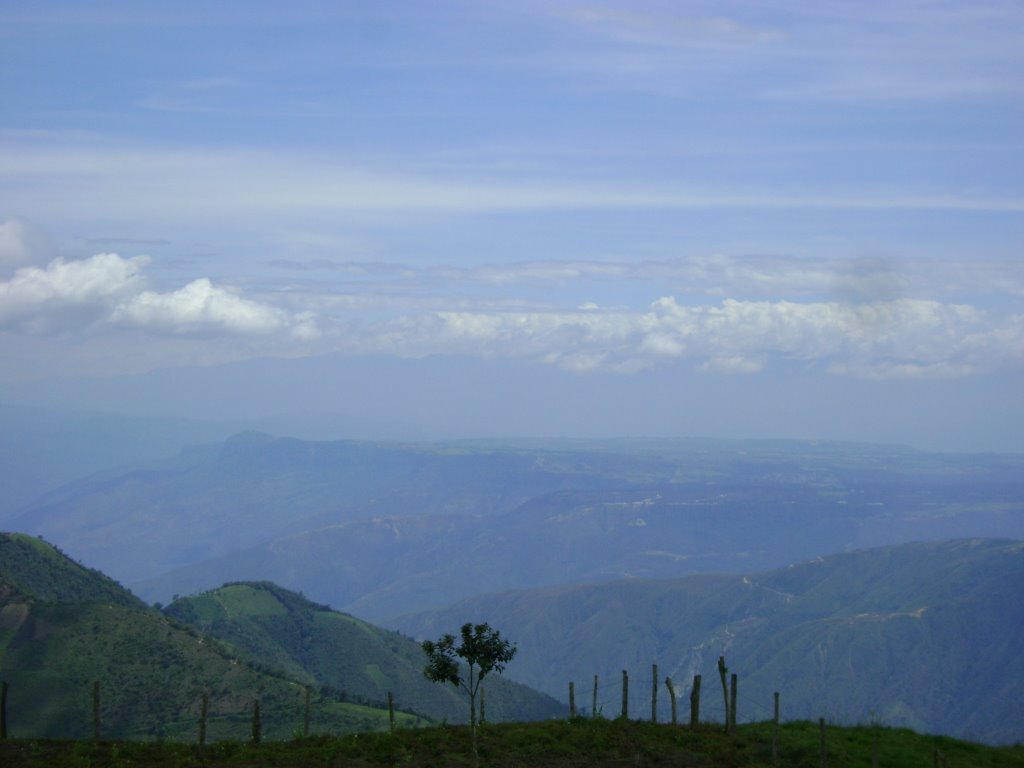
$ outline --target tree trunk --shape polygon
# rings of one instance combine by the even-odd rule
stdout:
[[[470,720],[471,732],[471,740],[474,768],[478,768],[479,762],[476,708],[476,696],[478,683],[474,684],[474,666],[470,663],[469,668]]]

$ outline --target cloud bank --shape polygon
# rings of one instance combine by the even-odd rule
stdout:
[[[747,301],[728,299],[716,305],[687,306],[668,296],[653,302],[646,312],[603,311],[593,308],[572,312],[498,313],[442,312],[399,319],[370,333],[370,344],[402,355],[420,355],[427,352],[530,357],[574,371],[604,370],[634,372],[676,360],[690,361],[706,372],[751,374],[760,371],[775,360],[823,368],[833,373],[873,379],[966,376],[1024,362],[1024,316],[995,319],[971,306],[912,299],[853,304],[835,302]]]
[[[110,359],[134,344],[141,360],[158,360],[162,349],[207,362],[263,355],[343,353],[399,356],[462,355],[494,359],[525,359],[580,373],[607,371],[627,374],[678,364],[710,374],[750,376],[773,367],[788,366],[865,379],[955,378],[1020,368],[1024,362],[1024,317],[1017,308],[1024,288],[1020,266],[1001,262],[901,264],[898,270],[884,261],[804,260],[784,257],[736,258],[717,256],[646,262],[535,261],[461,267],[319,261],[277,263],[288,279],[268,280],[250,294],[199,276],[175,288],[159,290],[147,280],[148,256],[126,258],[111,252],[39,264],[41,253],[26,243],[27,229],[9,224],[0,227],[0,258],[8,276],[0,282],[0,345],[25,348],[26,340],[63,339],[64,348],[51,354],[65,360],[71,343],[80,359]],[[629,294],[661,297],[635,306],[602,305],[601,290],[620,297],[627,282]],[[981,308],[971,297],[988,296],[988,308]],[[347,282],[355,268],[360,282]]]

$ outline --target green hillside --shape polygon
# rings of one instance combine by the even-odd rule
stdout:
[[[8,683],[8,729],[13,736],[83,738],[93,734],[93,683],[99,681],[101,734],[108,737],[195,739],[203,694],[209,697],[208,739],[243,738],[249,734],[253,701],[260,699],[264,734],[269,738],[286,738],[303,728],[305,688],[302,682],[255,667],[226,645],[213,641],[143,605],[105,576],[77,565],[43,542],[19,534],[0,534],[0,678]],[[388,712],[316,693],[311,713],[314,732],[339,733],[387,728]],[[401,713],[401,721],[412,725],[418,718]]]
[[[819,558],[803,564],[751,576],[706,576],[525,590],[470,598],[441,611],[431,611],[395,620],[393,625],[417,637],[430,637],[462,615],[493,623],[520,640],[521,652],[510,674],[517,680],[564,699],[570,679],[584,692],[582,703],[588,706],[594,674],[600,678],[599,703],[606,713],[618,714],[622,669],[631,672],[630,703],[633,712],[650,712],[651,664],[658,663],[660,680],[670,675],[680,689],[680,704],[687,708],[691,677],[700,672],[704,680],[702,712],[719,719],[723,718],[716,661],[721,654],[740,679],[739,717],[742,722],[771,716],[773,691],[781,691],[784,716],[852,723],[873,721],[1001,744],[1024,738],[1024,542],[964,540],[941,543],[911,544]],[[659,686],[661,717],[668,713],[667,691]]]
[[[282,670],[297,681],[344,690],[350,698],[379,702],[385,700],[389,691],[394,694],[396,705],[437,718],[461,723],[467,719],[465,697],[454,688],[430,682],[423,676],[424,656],[419,644],[396,632],[380,629],[346,614],[339,613],[268,582],[231,584],[196,596],[179,599],[164,609],[167,615],[236,646],[266,664]],[[564,707],[555,700],[495,675],[487,680],[487,718],[493,722],[543,719],[564,713]]]
[[[35,601],[53,603],[103,603],[142,609],[145,604],[116,582],[98,571],[87,568],[71,560],[53,546],[39,539],[23,534],[0,534],[0,582],[22,595]]]

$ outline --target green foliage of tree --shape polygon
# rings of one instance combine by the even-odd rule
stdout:
[[[477,695],[484,677],[493,671],[500,674],[515,655],[517,649],[511,642],[502,639],[499,631],[490,627],[488,623],[474,624],[467,622],[460,628],[461,643],[456,647],[456,638],[450,634],[445,634],[437,641],[424,641],[421,646],[429,658],[423,674],[435,682],[450,683],[464,690],[469,698],[474,761],[478,760],[477,739]],[[458,658],[463,660],[468,668],[468,674],[464,676]]]

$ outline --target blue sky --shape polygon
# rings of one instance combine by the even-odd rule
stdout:
[[[676,422],[658,416],[673,407],[665,381],[704,392],[712,414],[743,398],[754,413],[822,413],[784,436],[879,438],[946,447],[1024,448],[1019,388],[1024,381],[1024,7],[1014,2],[523,2],[57,3],[0,2],[0,383],[23,387],[48,377],[85,380],[269,359],[301,376],[297,360],[362,361],[466,360],[478,371],[460,385],[480,389],[522,375],[524,385],[585,394],[595,403],[626,399],[636,403],[634,423],[601,419],[603,406],[584,418],[593,432],[716,432],[716,419]],[[735,436],[785,433],[776,417],[753,417],[724,431]],[[894,429],[878,408],[889,396],[921,412]],[[525,423],[510,404],[505,419],[479,426],[479,432],[503,432]],[[555,432],[574,432],[581,417],[561,423],[555,406],[542,420]],[[515,408],[541,408],[542,390]],[[937,437],[934,423],[958,425]],[[473,432],[472,418],[451,419]]]

